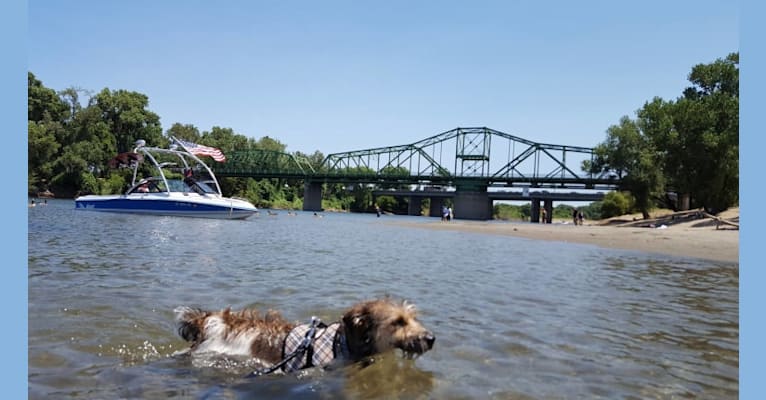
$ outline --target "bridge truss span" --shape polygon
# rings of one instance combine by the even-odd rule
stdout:
[[[347,185],[371,185],[383,190],[402,190],[409,193],[411,213],[419,213],[419,196],[432,198],[430,215],[438,215],[444,198],[451,197],[460,219],[491,219],[492,201],[509,196],[520,196],[512,192],[513,188],[523,188],[521,198],[529,198],[532,203],[534,217],[539,209],[539,202],[543,200],[545,209],[550,211],[553,200],[568,197],[554,193],[549,195],[543,191],[529,192],[530,188],[549,188],[579,190],[611,190],[618,187],[619,181],[613,177],[593,174],[583,170],[583,161],[594,161],[593,148],[535,142],[485,127],[454,128],[411,144],[383,147],[330,154],[317,166],[300,157],[288,154],[258,150],[231,153],[227,162],[213,168],[217,176],[285,179],[304,183],[303,210],[318,211],[322,209],[322,186],[326,183],[341,183]],[[504,187],[507,193],[497,192]]]
[[[331,154],[326,157],[318,173],[329,176],[352,175],[376,180],[383,179],[397,179],[402,182],[420,183],[424,182],[452,185],[458,182],[472,182],[479,185],[494,185],[544,187],[566,186],[591,188],[597,185],[614,185],[607,176],[593,174],[582,170],[583,161],[592,161],[594,156],[592,148],[576,146],[539,143],[485,127],[469,127],[453,129],[410,144]]]

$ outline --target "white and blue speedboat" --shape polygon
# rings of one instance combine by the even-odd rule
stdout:
[[[184,146],[184,142],[171,138],[172,143],[169,149],[146,146],[143,140],[137,141],[134,151],[129,153],[122,153],[110,161],[110,166],[114,167],[133,168],[133,177],[131,186],[123,195],[88,195],[77,197],[74,202],[77,210],[192,217],[224,219],[245,219],[259,211],[254,205],[244,199],[223,197],[218,181],[210,168]]]

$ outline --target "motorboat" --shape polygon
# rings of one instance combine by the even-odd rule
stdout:
[[[109,166],[115,168],[132,168],[132,182],[124,194],[110,195],[88,195],[80,196],[75,199],[75,209],[80,210],[125,213],[227,219],[245,219],[258,212],[257,208],[245,199],[223,196],[220,186],[212,170],[199,158],[189,148],[203,147],[171,137],[171,144],[169,148],[148,147],[144,140],[138,140],[133,151],[119,154],[109,161]]]

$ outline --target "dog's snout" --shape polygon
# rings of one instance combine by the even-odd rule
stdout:
[[[425,341],[427,345],[429,350],[432,348],[435,341],[435,337],[430,331],[423,336],[423,340]]]

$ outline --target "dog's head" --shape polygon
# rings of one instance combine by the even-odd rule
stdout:
[[[417,356],[431,349],[435,340],[434,335],[424,327],[416,318],[416,311],[414,305],[403,302],[396,302],[390,299],[378,299],[357,304],[345,313],[342,319],[349,350],[353,358],[359,359],[397,348],[402,350],[406,356]]]

